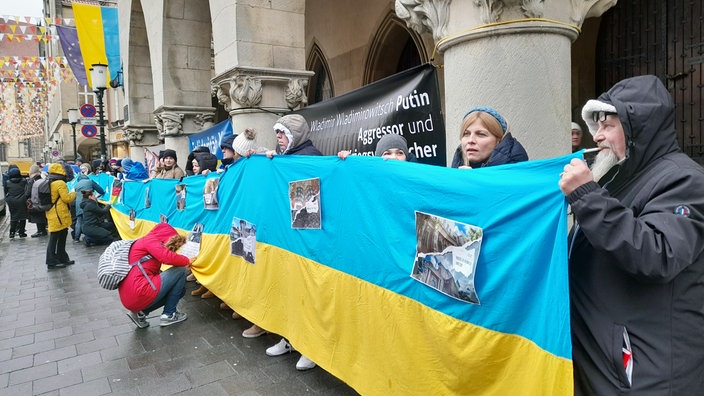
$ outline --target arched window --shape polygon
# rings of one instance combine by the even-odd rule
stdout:
[[[329,67],[321,50],[317,44],[313,44],[307,63],[307,69],[316,73],[311,78],[308,87],[308,100],[309,104],[317,103],[332,98],[334,95],[331,76],[330,77]]]

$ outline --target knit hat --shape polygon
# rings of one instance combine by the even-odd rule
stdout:
[[[479,111],[489,114],[497,120],[501,126],[504,136],[506,133],[508,128],[507,123],[503,117],[494,109],[490,107],[484,106],[480,106],[470,109],[462,118],[463,120],[470,114],[474,112]]]
[[[129,172],[129,171],[134,163],[134,161],[129,158],[124,158],[121,163],[123,169],[125,173]]]
[[[177,156],[175,150],[171,149],[164,149],[163,152],[162,158],[170,157],[174,159],[174,161],[177,161]]]
[[[83,156],[78,155],[75,159],[76,162],[80,162],[83,163],[84,161],[82,157]]]
[[[242,156],[246,155],[247,152],[251,149],[256,149],[257,145],[255,139],[256,135],[256,131],[251,128],[247,128],[243,133],[237,136],[234,140],[232,144],[233,151]]]
[[[15,167],[14,168],[10,168],[7,173],[9,178],[17,177],[21,176],[21,172],[20,172],[19,168]]]
[[[233,151],[234,151],[233,146],[233,142],[236,137],[236,135],[228,135],[223,138],[223,139],[220,145],[221,149],[229,149]]]
[[[612,104],[605,102],[597,100],[589,100],[584,106],[582,110],[582,117],[589,129],[589,132],[594,136],[597,132],[599,128],[598,122],[594,121],[593,114],[599,112],[612,113],[617,114],[617,110]]]
[[[571,130],[577,129],[581,134],[583,131],[581,127],[578,123],[574,122],[572,122],[571,125]]]
[[[387,150],[392,149],[401,149],[404,153],[408,159],[408,147],[406,139],[400,135],[396,134],[386,134],[381,138],[377,144],[375,152],[375,156],[381,157],[383,153]]]
[[[31,175],[39,173],[41,169],[38,165],[35,164],[30,167],[29,174]]]
[[[85,163],[83,163],[80,167],[81,171],[85,173],[91,173],[91,166],[89,164]]]
[[[112,168],[112,166],[116,166],[117,164],[117,159],[115,158],[113,158],[109,160],[109,164]]]

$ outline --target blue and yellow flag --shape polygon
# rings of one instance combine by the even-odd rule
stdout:
[[[72,4],[81,52],[83,56],[86,74],[88,82],[92,86],[89,70],[92,64],[108,64],[110,79],[114,79],[120,70],[120,56],[118,15],[116,7],[103,7],[72,2]]]
[[[272,160],[260,155],[240,160],[221,175],[193,176],[182,179],[124,183],[122,200],[114,206],[113,216],[124,239],[138,238],[163,219],[187,234],[197,223],[203,224],[199,255],[192,268],[200,282],[248,320],[288,338],[296,349],[363,394],[389,395],[468,394],[502,394],[561,395],[573,393],[567,270],[567,204],[558,187],[559,172],[576,155],[473,170],[462,170],[366,157],[350,157],[343,161],[335,157],[275,156]],[[215,197],[203,195],[207,179],[220,178]],[[427,260],[421,257],[429,251],[440,253]],[[463,260],[442,260],[455,254]],[[476,298],[463,298],[470,290]],[[246,255],[248,244],[256,249]],[[130,226],[130,212],[136,218]]]

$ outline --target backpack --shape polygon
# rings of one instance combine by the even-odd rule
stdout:
[[[32,205],[32,209],[36,211],[45,212],[52,208],[57,202],[52,203],[51,194],[51,180],[42,178],[32,182],[30,199]]]
[[[152,255],[147,255],[134,263],[129,263],[129,252],[135,240],[119,240],[111,243],[101,255],[99,258],[97,274],[98,282],[104,289],[111,290],[117,289],[120,283],[126,277],[133,266],[137,266],[148,281],[153,290],[157,290],[155,286],[144,270],[142,263],[152,258]]]

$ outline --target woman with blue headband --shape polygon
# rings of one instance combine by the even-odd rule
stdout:
[[[508,125],[504,118],[494,109],[489,107],[475,107],[466,113],[461,124],[460,133],[461,144],[456,151],[451,166],[455,168],[463,167],[474,168],[514,163],[528,160],[528,156],[522,145],[508,131]]]

